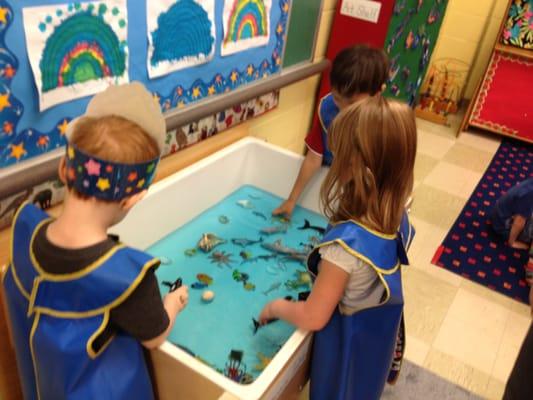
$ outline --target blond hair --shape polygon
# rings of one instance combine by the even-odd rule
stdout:
[[[380,94],[359,101],[343,110],[335,119],[328,135],[328,144],[334,156],[333,162],[321,188],[321,199],[325,215],[334,223],[349,220],[354,220],[382,233],[391,234],[395,233],[399,227],[404,210],[404,205],[413,188],[413,173],[416,151],[416,125],[413,111],[407,105],[394,101],[385,100]]]
[[[135,123],[129,120],[119,116],[110,115],[102,117],[83,117],[75,125],[72,135],[69,139],[69,143],[85,153],[103,160],[118,163],[128,164],[143,163],[157,158],[160,154],[159,148],[157,143],[148,133]],[[75,192],[78,197],[85,198],[89,198],[88,196]]]

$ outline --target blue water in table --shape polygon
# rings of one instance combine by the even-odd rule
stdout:
[[[260,230],[267,227],[284,225],[280,221],[271,218],[271,212],[281,203],[282,199],[257,187],[245,185],[186,224],[162,239],[148,249],[152,255],[169,259],[170,264],[160,266],[156,274],[163,294],[169,290],[162,281],[175,281],[179,276],[189,288],[189,304],[178,317],[168,340],[185,348],[220,372],[226,369],[230,352],[234,350],[243,352],[241,369],[255,379],[261,372],[253,367],[261,363],[256,353],[272,358],[295,330],[294,326],[278,321],[260,328],[254,336],[252,317],[257,318],[263,306],[270,300],[290,295],[296,300],[299,292],[310,290],[309,286],[290,287],[291,281],[297,281],[297,271],[305,271],[304,264],[293,260],[284,260],[282,256],[265,260],[243,262],[242,251],[247,252],[249,257],[274,254],[261,247],[260,243],[243,247],[233,244],[231,239],[242,238],[253,240],[263,239],[263,243],[272,243],[279,239],[286,246],[305,252],[303,245],[322,236],[314,229],[299,230],[307,219],[312,226],[325,228],[327,222],[321,215],[301,207],[296,207],[287,232],[261,236]],[[197,250],[193,256],[186,256],[185,250],[196,248],[203,233],[213,233],[227,242],[216,247],[208,253]],[[212,278],[212,284],[204,289],[194,289],[190,286],[197,281],[197,274],[206,274]],[[230,255],[230,265],[219,265],[212,261],[216,252]],[[203,303],[201,296],[206,289],[215,292],[215,299],[210,303]],[[246,290],[244,282],[236,280],[243,273],[248,275],[247,283],[255,286],[255,290]],[[267,293],[268,289],[277,284],[279,288]],[[237,203],[243,199],[243,204],[254,208],[245,208]]]

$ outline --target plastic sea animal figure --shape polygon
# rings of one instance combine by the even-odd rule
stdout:
[[[225,366],[224,371],[224,375],[234,381],[240,383],[244,377],[246,373],[246,366],[242,362],[243,352],[238,350],[231,350],[228,361]]]
[[[297,277],[297,281],[302,284],[306,285],[310,285],[312,281],[311,276],[308,271],[306,271],[299,270],[295,272],[295,274]]]
[[[242,282],[245,284],[246,284],[249,278],[249,276],[247,273],[243,273],[235,269],[232,274],[233,279],[237,282]]]
[[[250,258],[242,261],[241,264],[250,263],[255,263],[261,261],[267,261],[278,256],[277,254],[270,254],[266,255],[261,255],[253,257]]]
[[[244,285],[244,289],[248,291],[254,291],[256,287],[255,286],[255,285],[249,282],[246,282]]]
[[[159,257],[159,259],[162,265],[168,265],[172,263],[172,260],[169,258],[162,256],[163,257]]]
[[[256,217],[261,218],[266,221],[267,219],[267,217],[261,212],[257,211],[253,211],[253,215],[258,216]]]
[[[282,260],[296,261],[301,263],[305,265],[306,264],[308,255],[305,253],[304,253],[298,252],[300,253],[295,253],[287,254]]]
[[[288,289],[292,290],[295,290],[300,288],[303,286],[309,287],[310,286],[312,281],[311,278],[310,274],[306,271],[296,271],[295,274],[297,278],[296,280],[290,280],[286,282],[285,281],[285,285]]]
[[[280,288],[281,284],[280,282],[274,282],[267,290],[262,293],[265,295],[265,296],[269,294],[273,291],[278,290]]]
[[[264,234],[270,235],[280,233],[286,233],[288,229],[288,226],[286,225],[277,225],[279,226],[266,227],[260,230],[261,233]]]
[[[205,252],[209,252],[215,247],[221,244],[227,243],[225,242],[227,241],[221,238],[212,233],[204,233],[199,241],[197,246],[203,251]]]
[[[197,249],[195,248],[190,248],[192,249],[188,249],[184,251],[184,254],[189,257],[191,257],[195,255],[196,255],[197,251]]]
[[[251,259],[252,258],[252,254],[253,253],[242,250],[239,254],[243,260],[242,263],[243,263]]]
[[[269,261],[269,260],[277,257],[278,255],[274,253],[273,254],[261,255],[260,255],[256,257],[258,260],[265,261]]]
[[[300,230],[313,230],[317,232],[322,235],[325,233],[326,229],[321,227],[316,226],[312,226],[308,220],[306,218],[303,226],[298,228]]]
[[[253,204],[250,200],[246,199],[242,199],[244,200],[238,200],[236,204],[243,208],[247,209],[251,209],[255,208]]]
[[[277,268],[281,271],[286,271],[287,269],[287,268],[286,264],[282,261],[278,261],[277,266]]]
[[[207,287],[208,285],[204,283],[198,282],[194,282],[191,286],[191,288],[196,289],[203,289]]]
[[[222,224],[227,224],[229,223],[229,219],[228,217],[224,215],[220,215],[218,218],[218,221]]]
[[[283,245],[281,239],[277,239],[274,243],[261,243],[263,248],[272,252],[286,255],[295,254],[303,254],[303,253],[295,249],[287,247]]]
[[[281,214],[277,215],[272,216],[272,220],[277,221],[284,224],[290,224],[291,221],[288,218]]]
[[[309,253],[315,247],[312,244],[300,242],[299,245],[302,246],[304,252]]]
[[[252,240],[245,238],[234,238],[236,239],[231,239],[231,242],[235,245],[236,245],[240,246],[244,248],[244,247],[260,243],[263,241],[263,237],[258,240]]]
[[[257,320],[254,318],[252,318],[254,329],[254,336],[260,328],[264,326],[272,323],[278,321],[278,319],[276,318],[269,320],[263,324],[262,324]]]
[[[214,292],[210,290],[207,290],[202,293],[202,300],[204,303],[208,303],[212,302],[215,296],[215,294]]]
[[[268,266],[266,269],[269,274],[274,275],[278,275],[280,271],[279,270],[276,266]]]
[[[224,265],[230,268],[230,264],[234,262],[231,259],[232,255],[227,253],[223,251],[219,252],[218,251],[213,253],[208,257],[210,258],[212,263],[216,263],[219,267]]]
[[[254,379],[252,375],[248,373],[245,373],[241,379],[240,383],[245,385],[253,383]]]
[[[263,371],[268,365],[271,362],[272,358],[273,357],[268,357],[262,353],[260,352],[259,351],[256,355],[259,360],[259,364],[257,364],[254,366],[254,370],[259,371]]]
[[[178,289],[178,288],[182,286],[182,280],[181,278],[177,278],[176,281],[173,282],[163,281],[162,284],[168,287],[169,287],[169,293],[174,291]]]
[[[309,243],[313,245],[313,246],[317,246],[321,241],[321,239],[315,236],[311,236],[310,238],[309,236]]]
[[[206,274],[200,273],[196,275],[196,277],[198,280],[198,281],[207,285],[211,285],[213,281],[213,278]]]

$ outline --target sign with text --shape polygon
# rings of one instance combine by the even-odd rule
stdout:
[[[364,20],[375,23],[378,21],[381,8],[381,2],[376,1],[362,0],[342,0],[341,13],[343,15],[355,18]]]

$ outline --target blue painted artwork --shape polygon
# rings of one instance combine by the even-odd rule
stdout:
[[[220,50],[224,37],[222,18],[224,2],[212,0],[194,0],[205,10],[210,9],[204,5],[211,1],[214,5],[214,16],[208,19],[217,23],[211,27],[214,51],[212,61],[170,73],[152,80],[148,72],[147,64],[151,64],[146,32],[155,32],[157,27],[149,31],[146,8],[138,6],[137,0],[127,0],[128,6],[127,24],[128,34],[128,59],[130,80],[142,82],[157,97],[163,111],[183,107],[208,97],[226,93],[241,86],[270,76],[281,71],[283,49],[291,0],[271,0],[277,5],[271,9],[269,31],[273,33],[267,46],[221,58]],[[65,0],[0,0],[0,15],[4,15],[5,19],[0,18],[0,169],[39,156],[66,144],[65,132],[69,122],[83,113],[91,97],[82,98],[52,107],[43,112],[39,112],[39,98],[28,60],[23,31],[22,12],[23,7],[43,5],[65,5]],[[196,52],[200,47],[200,41],[196,41]],[[193,0],[180,0],[184,3],[193,3]],[[179,40],[180,45],[186,44],[187,40]],[[157,57],[172,57],[172,52],[167,55]],[[195,27],[196,31],[204,31],[199,27]],[[161,65],[169,61],[160,61]],[[45,23],[44,29],[49,29]]]
[[[190,58],[208,57],[213,51],[215,39],[213,33],[213,24],[209,17],[208,12],[199,4],[192,0],[180,0],[170,7],[168,11],[159,16],[157,22],[158,28],[152,33],[153,53],[150,61],[152,66],[156,66],[162,61],[178,61]],[[211,9],[214,9],[214,4],[211,4]]]

